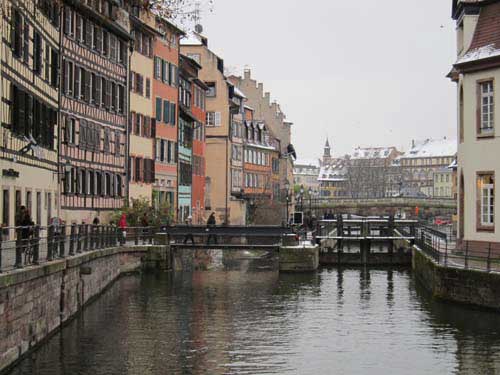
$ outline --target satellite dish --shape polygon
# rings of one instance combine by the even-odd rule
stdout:
[[[203,32],[203,28],[201,24],[197,24],[196,23],[195,28],[196,33],[201,34]]]

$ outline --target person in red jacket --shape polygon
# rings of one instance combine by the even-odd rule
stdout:
[[[122,245],[125,243],[126,237],[126,231],[127,225],[126,214],[124,213],[122,213],[122,215],[119,221],[119,228],[121,229],[122,233],[121,243]]]

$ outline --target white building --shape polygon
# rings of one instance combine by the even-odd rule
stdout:
[[[444,139],[428,139],[421,141],[413,141],[411,149],[402,156],[400,164],[403,176],[403,189],[411,191],[416,191],[431,197],[435,196],[434,181],[434,175],[451,164],[456,157],[457,151],[457,140],[442,138]]]
[[[310,188],[315,191],[318,191],[319,185],[318,179],[319,169],[319,161],[313,159],[309,160],[303,159],[299,159],[294,162],[293,173],[294,185],[299,186],[303,186],[306,191]]]
[[[456,20],[457,40],[457,60],[449,77],[457,83],[458,115],[458,187],[459,227],[458,231],[459,241],[468,241],[470,250],[487,249],[489,243],[500,243],[500,231],[496,231],[496,221],[500,214],[500,206],[495,198],[496,175],[500,174],[500,140],[497,134],[498,115],[495,110],[500,107],[500,95],[496,95],[500,89],[500,1],[472,0],[453,0],[452,18]]]

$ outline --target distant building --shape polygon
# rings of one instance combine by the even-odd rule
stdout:
[[[347,196],[346,186],[347,178],[347,171],[345,159],[338,159],[334,160],[330,160],[328,164],[322,163],[317,178],[319,185],[319,196],[322,198],[345,197]]]
[[[394,168],[397,172],[397,165],[393,162],[403,154],[394,147],[358,147],[350,154],[345,157],[346,176],[345,187],[346,195],[352,198],[378,198],[385,197],[393,193],[394,187]]]
[[[319,185],[318,176],[320,171],[319,160],[311,160],[299,159],[294,162],[293,172],[294,180],[294,186],[302,186],[306,191],[310,188],[314,191],[319,191]]]
[[[434,188],[433,197],[438,198],[453,198],[453,170],[448,166],[437,170],[433,174],[434,183],[433,188]]]
[[[412,146],[410,150],[400,157],[400,162],[403,179],[403,188],[407,191],[419,192],[429,197],[435,196],[434,184],[435,180],[434,174],[444,170],[455,160],[457,149],[456,140],[442,139],[437,140],[431,139],[427,139],[422,141],[412,142]],[[437,192],[441,192],[440,188],[446,187],[439,185]]]
[[[498,121],[500,69],[500,1],[473,1],[453,0],[452,17],[456,20],[457,40],[457,60],[449,77],[457,83],[458,113],[458,132],[459,136],[458,153],[458,195],[459,221],[458,236],[460,241],[468,241],[469,250],[477,248],[488,249],[487,242],[500,244],[500,231],[495,228],[500,214],[500,206],[496,197],[496,178],[500,173],[500,140],[498,136]]]

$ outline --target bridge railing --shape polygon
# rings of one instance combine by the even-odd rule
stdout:
[[[0,272],[37,264],[86,252],[124,245],[154,244],[154,234],[160,229],[153,227],[128,227],[124,230],[112,225],[64,224],[62,225],[38,226],[27,226],[5,227],[0,228]]]
[[[273,226],[217,226],[211,227],[196,225],[178,225],[176,226],[161,227],[161,233],[167,234],[167,242],[173,244],[214,244],[239,245],[276,245],[282,243],[284,236],[295,234],[291,227]]]
[[[464,241],[455,242],[454,233],[444,232],[431,227],[421,226],[417,228],[416,245],[437,263],[443,266],[457,268],[472,269],[489,272],[491,271],[500,272],[500,244],[488,242]]]

